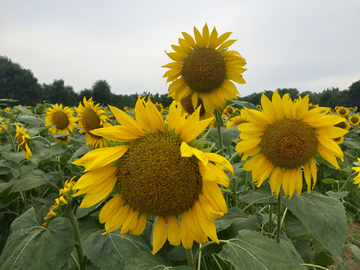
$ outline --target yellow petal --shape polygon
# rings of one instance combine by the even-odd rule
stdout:
[[[138,220],[135,227],[129,231],[133,235],[141,235],[145,228],[146,227],[147,217],[146,213],[143,213]]]
[[[208,163],[208,160],[206,156],[205,156],[203,152],[195,148],[191,147],[184,141],[183,141],[180,148],[181,152],[181,157],[190,157],[194,155],[196,156],[198,160],[200,160],[206,167]]]
[[[155,225],[153,232],[153,249],[151,252],[153,255],[157,253],[162,247],[165,243],[167,239],[167,232],[166,223],[163,217],[159,217]]]
[[[195,201],[195,208],[197,217],[200,225],[206,236],[207,236],[215,242],[219,244],[219,241],[216,232],[216,228],[214,222],[208,219],[205,214],[199,201]]]
[[[114,213],[116,213],[123,204],[124,202],[124,200],[122,200],[120,195],[118,195],[109,200],[102,208],[99,215],[99,219],[100,223],[104,223],[109,220],[110,220]]]
[[[203,46],[205,46],[205,48],[208,44],[209,40],[209,30],[207,24],[207,22],[203,28],[202,32],[202,36]]]
[[[200,48],[204,47],[203,40],[202,42],[202,37],[200,33],[197,29],[198,28],[194,27],[194,31],[196,43],[199,48]]]
[[[176,216],[172,216],[170,220],[169,218],[168,225],[168,240],[171,245],[176,246],[180,245],[180,228],[178,224],[178,220]]]

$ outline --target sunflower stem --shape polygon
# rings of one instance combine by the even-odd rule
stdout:
[[[281,209],[282,207],[281,202],[281,198],[282,197],[278,196],[277,201],[277,231],[276,235],[277,237],[277,243],[281,242],[280,241],[281,227],[282,227],[281,224]]]
[[[75,245],[77,252],[79,260],[80,270],[85,270],[86,268],[86,257],[85,257],[83,252],[82,247],[80,236],[80,233],[78,224],[77,219],[73,213],[72,209],[74,204],[76,204],[76,200],[72,200],[71,205],[68,207],[67,208],[64,214],[64,216],[68,218],[70,221],[73,227],[75,236]]]
[[[192,249],[186,249],[186,253],[188,266],[194,269],[195,269],[193,263],[193,256]]]
[[[272,230],[272,222],[273,224],[272,219],[273,205],[269,205],[269,232],[273,231]]]
[[[353,179],[353,178],[357,173],[358,172],[353,172],[355,173],[352,173],[342,186],[338,191],[338,192],[343,191],[346,187],[349,181]]]
[[[224,156],[223,149],[223,141],[222,137],[221,128],[222,127],[224,126],[223,121],[221,114],[222,113],[218,110],[216,109],[214,110],[216,122],[218,134],[218,143],[220,151],[220,155]]]
[[[238,206],[237,201],[236,187],[236,183],[235,178],[232,179],[233,193],[233,206],[236,207]]]

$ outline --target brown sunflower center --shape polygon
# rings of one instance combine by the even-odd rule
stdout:
[[[90,134],[95,137],[98,138],[102,138],[91,133],[91,130],[96,129],[101,127],[100,123],[100,119],[96,112],[92,110],[86,109],[82,116],[82,123],[86,133]]]
[[[182,71],[182,76],[187,85],[191,88],[190,89],[200,93],[207,93],[216,89],[223,83],[225,78],[226,72],[226,67],[225,62],[223,58],[220,53],[213,49],[207,48],[202,48],[193,51],[185,58]]]
[[[260,144],[262,148],[263,153],[267,159],[277,166],[288,169],[296,168],[306,163],[310,158],[314,156],[317,150],[318,142],[314,128],[306,123],[293,119],[283,119],[272,124],[265,130]]]
[[[122,195],[125,201],[132,206],[142,212],[161,216],[178,215],[191,208],[192,208],[202,189],[202,178],[199,169],[196,157],[185,158],[181,156],[180,148],[181,142],[177,136],[173,136],[166,134],[151,134],[134,142],[131,147],[127,152],[119,161],[119,166],[118,183]]]
[[[354,116],[350,118],[350,122],[353,124],[355,124],[359,122],[359,117],[358,116]]]
[[[67,128],[69,124],[69,120],[67,116],[64,112],[60,111],[56,111],[52,116],[52,122],[56,127],[58,129],[65,129]]]
[[[192,114],[195,110],[192,103],[191,95],[188,95],[188,96],[181,100],[181,104],[186,112],[189,114]],[[202,106],[200,110],[200,117],[204,115],[205,114],[205,110],[202,99],[200,98],[198,98],[198,103],[197,107]],[[195,95],[197,94],[195,93],[194,93]]]
[[[344,108],[340,108],[338,112],[340,115],[346,115],[347,114],[347,110]]]

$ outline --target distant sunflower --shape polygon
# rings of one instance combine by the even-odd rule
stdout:
[[[353,180],[354,180],[354,184],[358,184],[359,185],[358,187],[360,188],[360,167],[352,167],[352,169],[359,173]],[[360,158],[356,158],[358,159],[358,162],[360,162]]]
[[[8,128],[5,122],[3,121],[1,121],[0,124],[0,131],[1,133],[2,129],[6,129],[7,131]]]
[[[342,106],[338,107],[337,107],[336,111],[338,115],[343,117],[347,115],[349,113],[349,109]]]
[[[355,114],[355,115],[349,117],[349,123],[354,126],[355,126],[359,125],[360,121],[360,116]]]
[[[30,138],[29,134],[22,128],[20,128],[16,123],[16,133],[15,137],[17,138],[17,142],[20,148],[24,154],[26,159],[29,161],[32,155],[31,150],[29,146],[29,142]]]
[[[247,118],[246,117],[242,115],[238,115],[238,116],[233,117],[227,122],[226,127],[228,129],[229,129],[234,126],[241,125],[239,124],[247,123],[249,122]]]
[[[336,157],[343,159],[343,153],[339,147],[332,139],[343,136],[349,131],[333,126],[344,120],[340,117],[326,114],[329,109],[322,107],[308,109],[309,97],[299,98],[298,102],[293,102],[287,93],[282,99],[276,90],[271,101],[263,94],[261,100],[263,112],[245,108],[244,115],[250,122],[239,125],[241,142],[237,144],[236,149],[239,153],[243,153],[242,161],[251,156],[253,157],[244,164],[244,171],[252,171],[252,179],[259,187],[270,175],[270,183],[271,189],[278,197],[281,186],[286,196],[291,197],[295,191],[300,195],[303,185],[302,170],[303,166],[308,193],[314,186],[317,179],[317,169],[314,156],[317,152],[337,169],[340,169]],[[311,175],[313,179],[313,185],[311,185]]]
[[[235,108],[230,105],[228,105],[228,107],[227,105],[223,111],[222,116],[225,117],[229,116],[230,115],[235,112]]]
[[[92,131],[95,129],[106,127],[110,127],[112,125],[106,122],[107,117],[104,110],[100,108],[98,108],[100,104],[94,105],[94,100],[93,102],[91,97],[88,101],[85,96],[83,100],[84,107],[80,102],[78,108],[74,108],[78,111],[78,118],[80,133],[86,133],[86,144],[95,147],[93,148],[103,147],[107,147],[108,143],[100,136],[95,135]]]
[[[159,110],[160,113],[163,113],[164,112],[164,108],[162,104],[160,103],[155,103],[155,107]]]
[[[73,115],[73,112],[71,108],[67,107],[62,108],[64,107],[61,103],[60,105],[56,104],[51,107],[48,108],[47,111],[45,118],[45,126],[53,126],[48,130],[52,134],[59,133],[68,134],[72,133],[76,127],[76,119]],[[54,139],[56,139],[59,141],[65,142],[70,141],[68,138],[64,137],[58,138],[58,137]]]
[[[342,137],[333,138],[333,139],[338,145],[343,143],[344,139],[344,136],[340,136]]]
[[[85,173],[73,187],[80,190],[74,196],[86,193],[80,207],[89,207],[103,200],[113,191],[119,194],[109,200],[101,210],[99,217],[100,222],[105,224],[106,232],[111,232],[121,227],[121,237],[129,230],[131,234],[138,235],[142,233],[146,224],[148,214],[157,218],[153,233],[153,254],[157,253],[168,239],[170,245],[179,245],[181,241],[186,250],[191,248],[194,240],[199,243],[206,243],[209,236],[213,241],[218,242],[214,220],[219,219],[227,212],[226,203],[217,183],[227,187],[230,181],[222,169],[227,169],[233,173],[232,165],[223,157],[213,153],[204,153],[188,144],[204,130],[212,119],[199,121],[199,108],[191,115],[186,118],[182,113],[179,104],[175,101],[171,104],[166,125],[160,113],[150,99],[146,102],[140,97],[135,106],[136,120],[124,112],[114,107],[109,106],[118,121],[121,125],[93,130],[94,135],[105,137],[122,145],[93,150],[73,164],[85,166]]]
[[[165,73],[163,77],[167,77],[167,82],[172,82],[169,86],[169,96],[180,102],[189,95],[196,110],[198,104],[199,98],[202,100],[205,111],[212,113],[215,108],[221,110],[227,101],[237,97],[239,93],[235,86],[231,81],[241,84],[246,83],[241,74],[246,70],[242,67],[246,65],[245,59],[236,51],[227,49],[237,40],[227,40],[231,33],[230,31],[218,37],[215,26],[211,34],[206,23],[202,31],[202,35],[194,26],[195,40],[189,34],[182,32],[184,39],[179,38],[179,46],[171,45],[175,52],[166,53],[174,61],[162,67],[171,69]]]

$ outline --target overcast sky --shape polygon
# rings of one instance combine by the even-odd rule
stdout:
[[[167,93],[166,79],[162,77],[167,69],[160,67],[171,62],[164,51],[172,52],[171,44],[177,44],[182,32],[186,32],[192,35],[194,26],[201,30],[206,22],[211,32],[215,25],[219,35],[225,32],[232,32],[231,39],[238,39],[230,48],[238,51],[247,60],[246,71],[243,75],[248,84],[242,85],[236,84],[241,96],[278,88],[297,88],[300,92],[307,91],[320,92],[327,88],[337,87],[341,90],[347,89],[352,83],[360,79],[360,0],[318,0],[284,1],[255,0],[241,1],[187,0],[175,1],[146,0],[140,1],[110,0],[106,1],[82,0],[43,1],[37,0],[0,0],[0,55],[6,56],[24,68],[32,70],[39,83],[51,84],[54,79],[62,79],[78,93],[85,88],[90,88],[96,80],[105,80],[110,84],[112,92],[118,94],[129,94],[146,92],[163,94]]]

